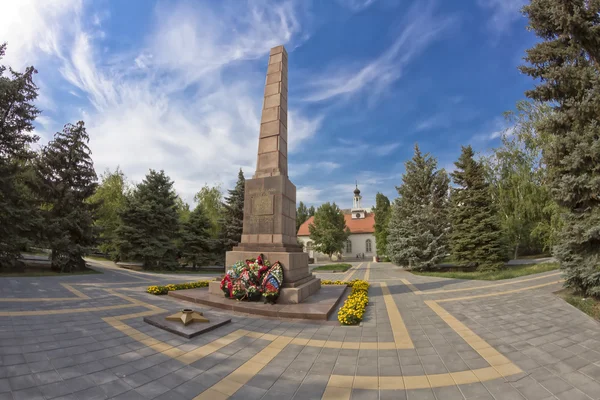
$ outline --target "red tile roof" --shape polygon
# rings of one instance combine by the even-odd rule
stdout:
[[[374,233],[374,228],[375,222],[374,217],[374,213],[368,213],[365,218],[361,219],[352,219],[352,214],[344,214],[345,222],[346,226],[350,229],[351,233],[355,234],[362,233]],[[314,217],[311,217],[301,225],[298,231],[297,236],[309,236],[309,225],[313,223]]]

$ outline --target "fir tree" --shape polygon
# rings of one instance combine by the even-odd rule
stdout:
[[[387,251],[387,240],[391,207],[389,199],[381,193],[377,193],[376,198],[376,204],[373,209],[375,222],[375,231],[376,249],[378,255],[385,255]]]
[[[331,258],[334,253],[341,252],[350,234],[350,230],[346,227],[344,215],[335,203],[331,204],[328,202],[318,208],[315,213],[313,223],[309,224],[310,239],[314,242],[314,246],[317,251],[327,255]]]
[[[475,267],[481,270],[492,270],[501,268],[508,257],[497,212],[492,199],[490,187],[485,178],[485,168],[482,162],[475,161],[472,146],[463,147],[459,160],[455,163],[456,169],[451,175],[456,187],[452,189],[450,218],[452,226],[451,244],[452,259],[460,265]]]
[[[52,252],[52,269],[68,272],[86,267],[83,257],[96,240],[96,231],[94,227],[94,214],[99,204],[88,201],[97,188],[97,179],[88,145],[89,139],[83,120],[74,125],[66,124],[62,132],[57,132],[54,137],[42,151],[38,168],[40,183],[40,196],[44,202],[44,214],[45,218],[44,229],[46,239]]]
[[[229,196],[226,197],[223,206],[222,228],[221,235],[221,242],[225,251],[229,251],[240,242],[243,229],[244,201],[245,185],[245,179],[242,170],[240,169],[237,182],[235,188],[232,190],[228,190]]]
[[[447,255],[448,215],[448,190],[449,180],[445,170],[437,170],[437,161],[428,154],[423,155],[416,144],[413,158],[405,163],[406,172],[403,176],[402,185],[396,188],[399,195],[392,207],[389,225],[387,255],[395,264],[407,266],[413,269],[428,269],[441,261]]]
[[[182,245],[182,257],[194,268],[207,262],[213,258],[211,253],[213,240],[210,238],[212,225],[203,207],[200,203],[190,214],[188,220],[183,224],[181,237]]]
[[[34,102],[37,97],[38,88],[33,82],[33,76],[37,71],[32,67],[27,68],[23,74],[8,68],[0,65],[0,267],[13,267],[17,265],[20,252],[30,243],[30,239],[35,236],[39,221],[39,215],[31,194],[31,179],[27,169],[33,169],[30,161],[35,157],[29,146],[38,140],[38,136],[30,134],[34,130],[33,122],[40,111],[35,107]],[[5,54],[6,44],[0,44],[0,61]]]
[[[554,199],[564,211],[563,226],[554,252],[566,273],[567,285],[575,288],[587,295],[600,296],[600,157],[600,39],[600,2],[596,0],[533,0],[522,11],[529,19],[530,28],[543,40],[528,50],[525,59],[529,64],[521,67],[521,71],[536,80],[536,87],[525,93],[529,98],[554,105],[551,115],[536,124],[536,130],[551,138],[542,155],[548,167],[549,183]]]
[[[171,269],[177,267],[176,256],[177,252],[175,244],[179,230],[179,221],[177,196],[173,188],[173,183],[163,171],[157,172],[151,169],[143,181],[137,185],[132,194],[127,197],[124,208],[120,215],[122,223],[117,230],[118,241],[117,246],[122,259],[139,261],[143,262],[144,268],[152,269],[159,268]]]
[[[308,213],[308,209],[305,204],[301,201],[300,200],[298,207],[297,206],[296,219],[296,232],[297,232],[299,228],[309,217]]]

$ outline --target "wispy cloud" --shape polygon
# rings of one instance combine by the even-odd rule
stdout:
[[[337,1],[340,5],[349,9],[354,12],[358,12],[363,10],[369,7],[378,0],[337,0]]]
[[[374,144],[361,141],[357,139],[353,140],[342,138],[338,138],[338,145],[332,147],[326,150],[327,153],[343,154],[347,156],[367,156],[371,155],[386,156],[394,152],[401,144],[401,142],[392,142],[384,144]]]
[[[514,22],[523,17],[520,12],[521,8],[529,1],[525,0],[478,0],[478,5],[482,8],[489,10],[490,14],[489,26],[492,31],[497,34],[501,34],[507,31]]]
[[[368,88],[368,100],[373,102],[394,82],[402,76],[403,68],[412,61],[453,21],[453,17],[434,17],[432,3],[423,6],[422,2],[416,2],[405,16],[401,24],[404,28],[389,48],[377,58],[353,69],[345,69],[339,65],[330,66],[325,74],[311,79],[313,88],[312,92],[304,97],[306,101],[317,102],[339,97],[345,97],[354,95]]]
[[[140,182],[149,169],[163,169],[174,180],[176,189],[189,201],[201,185],[223,182],[225,189],[233,184],[240,166],[249,177],[254,173],[264,77],[261,73],[255,81],[248,78],[257,71],[238,62],[267,56],[271,46],[302,40],[299,17],[303,11],[293,2],[252,2],[243,10],[237,2],[217,7],[219,13],[200,6],[192,8],[187,5],[156,9],[157,18],[153,30],[146,34],[145,45],[135,53],[110,53],[110,63],[106,58],[103,35],[98,34],[109,14],[91,14],[88,23],[80,1],[52,0],[57,10],[46,9],[32,20],[26,7],[14,12],[7,29],[13,29],[21,18],[29,18],[32,23],[21,47],[35,55],[47,48],[52,58],[50,65],[58,69],[63,95],[70,92],[79,97],[80,107],[70,107],[68,119],[85,119],[96,169],[100,171],[119,165],[133,181]],[[309,118],[299,110],[291,109],[289,113],[290,149],[296,148],[317,132],[323,119],[322,114]],[[54,29],[52,36],[61,40],[48,40],[42,49],[40,43],[48,27]],[[224,75],[223,70],[235,63],[239,73]],[[50,119],[40,119],[39,126],[51,123]]]

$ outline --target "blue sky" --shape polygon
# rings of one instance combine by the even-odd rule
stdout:
[[[39,106],[43,111],[36,127],[44,143],[67,122],[85,120],[97,172],[119,165],[133,182],[139,182],[150,168],[163,169],[175,182],[176,189],[188,202],[204,183],[232,187],[240,166],[250,178],[255,167],[263,87],[269,48],[284,43],[289,55],[289,174],[298,189],[298,199],[316,205],[333,200],[343,207],[350,207],[355,179],[363,192],[363,205],[372,205],[377,191],[395,199],[405,160],[412,156],[414,143],[438,158],[440,167],[451,169],[462,145],[470,144],[482,153],[499,144],[499,133],[508,128],[501,114],[512,107],[534,83],[516,70],[525,51],[535,40],[519,11],[525,0],[429,0],[224,1],[76,0],[14,1],[4,0],[0,2],[0,41],[8,41],[8,52],[3,62],[19,69],[32,64],[39,70],[36,80],[40,88]]]

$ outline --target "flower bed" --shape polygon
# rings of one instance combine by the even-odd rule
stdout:
[[[346,285],[352,288],[351,293],[338,312],[338,319],[341,324],[346,325],[355,325],[361,322],[368,302],[368,295],[369,283],[366,281],[356,279],[350,282],[340,281],[321,280],[323,285]]]
[[[149,286],[145,292],[156,295],[165,295],[170,291],[188,289],[197,288],[208,287],[210,281],[196,281],[198,282],[193,282],[178,284],[170,284],[163,286]]]

